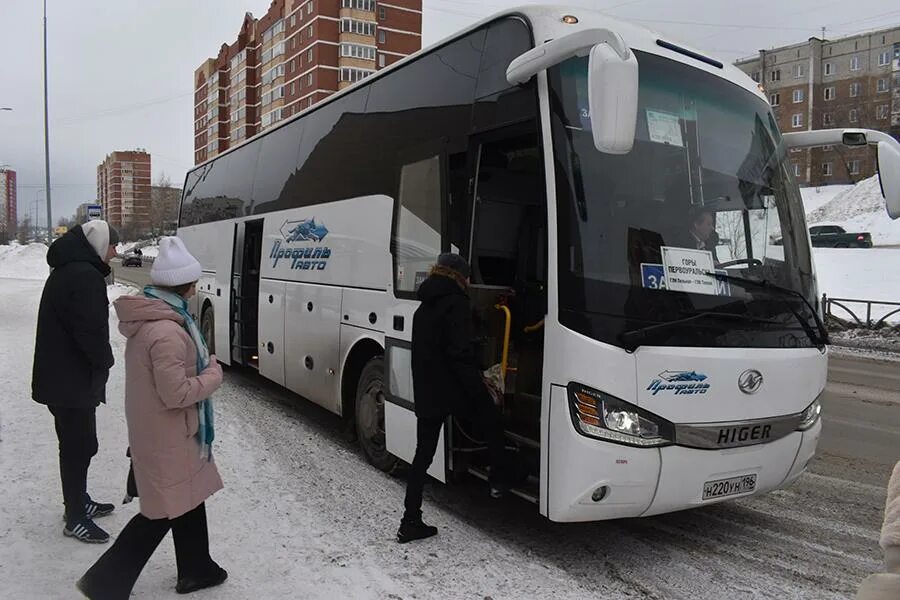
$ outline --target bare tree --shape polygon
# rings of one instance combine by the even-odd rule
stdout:
[[[151,233],[155,236],[174,234],[177,221],[178,206],[181,195],[181,190],[173,187],[170,179],[163,171],[156,184],[151,190],[150,221]]]
[[[743,219],[743,213],[739,211],[728,211],[718,213],[716,221],[716,229],[722,244],[728,247],[731,255],[731,259],[736,259],[745,258],[747,254],[746,250],[745,233]]]
[[[30,217],[26,216],[22,222],[19,227],[18,232],[17,238],[19,243],[23,245],[27,244],[31,236],[32,223]]]

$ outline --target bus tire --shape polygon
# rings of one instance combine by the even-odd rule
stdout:
[[[358,440],[364,455],[369,462],[380,470],[389,473],[393,472],[398,463],[398,458],[388,452],[386,446],[384,406],[386,401],[385,394],[384,359],[380,355],[370,359],[362,369],[356,391],[355,410],[355,417]]]
[[[215,327],[214,310],[211,306],[207,305],[204,309],[201,316],[201,333],[206,342],[210,354],[215,354]]]

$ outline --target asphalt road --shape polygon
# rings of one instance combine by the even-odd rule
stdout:
[[[114,258],[109,262],[113,270],[114,280],[117,282],[131,284],[140,289],[150,283],[150,268],[152,263],[145,262],[143,267],[123,267],[120,259]]]

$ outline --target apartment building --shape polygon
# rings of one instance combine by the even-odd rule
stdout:
[[[848,127],[868,128],[890,133],[900,140],[900,26],[833,40],[811,38],[806,42],[758,52],[758,56],[741,60],[734,64],[762,85],[773,107],[779,126],[783,132]],[[813,186],[855,182],[873,175],[876,170],[876,155],[872,148],[822,147],[791,151],[791,167],[800,183]]]
[[[236,41],[222,45],[216,57],[207,59],[195,72],[195,108],[194,112],[195,164],[199,164],[287,118],[312,106],[324,98],[421,49],[422,0],[274,0],[265,15],[258,19],[246,13]]]
[[[17,219],[17,194],[16,171],[6,168],[0,168],[0,243],[4,243],[14,238],[18,230]]]
[[[98,203],[102,206],[104,218],[114,227],[123,230],[127,235],[139,234],[148,230],[150,226],[151,208],[151,155],[142,149],[131,151],[116,151],[109,154],[97,169],[97,193]]]

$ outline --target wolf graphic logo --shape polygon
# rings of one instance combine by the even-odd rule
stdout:
[[[286,242],[290,243],[307,241],[320,242],[328,235],[329,231],[323,224],[316,222],[315,218],[296,221],[286,221],[282,227],[281,232]]]
[[[695,371],[665,371],[659,374],[660,378],[670,382],[690,382],[692,381],[701,382],[707,379],[706,375],[698,373]]]

